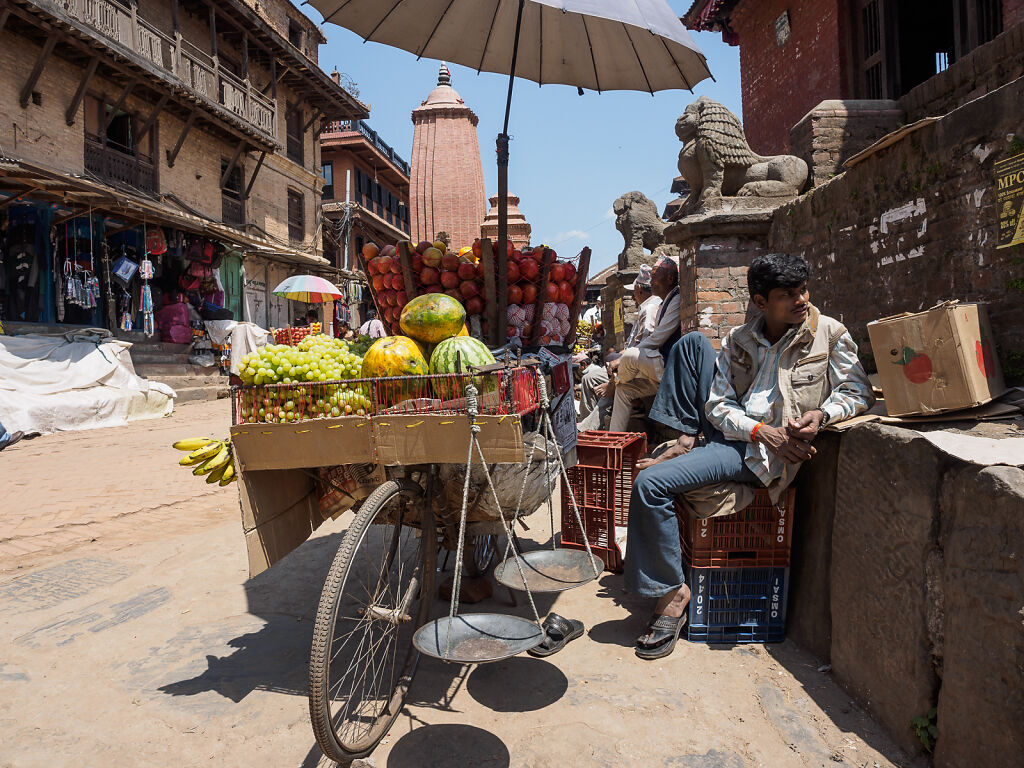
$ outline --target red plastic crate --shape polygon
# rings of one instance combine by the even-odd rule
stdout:
[[[683,559],[693,568],[780,567],[790,566],[795,488],[789,488],[777,504],[772,504],[767,490],[758,490],[752,503],[745,509],[731,515],[700,519],[676,500]]]
[[[627,525],[629,500],[636,472],[635,465],[646,453],[646,435],[639,433],[617,433],[589,431],[579,434],[577,448],[577,466],[566,469],[568,480],[577,504],[592,551],[605,562],[607,569],[618,572],[622,570],[622,554],[615,542],[615,527]],[[562,547],[585,549],[584,534],[580,529],[571,505],[569,490],[563,481],[561,490],[562,530]]]

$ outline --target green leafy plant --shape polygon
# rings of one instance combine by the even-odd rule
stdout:
[[[937,718],[937,709],[932,706],[925,715],[916,717],[911,721],[911,725],[926,751],[930,753],[934,750],[935,743],[938,737]]]

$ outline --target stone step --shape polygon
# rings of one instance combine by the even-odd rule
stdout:
[[[131,352],[131,358],[136,367],[140,365],[159,364],[167,364],[188,365],[188,353],[170,353],[157,350],[155,351],[137,351],[133,349]]]
[[[177,395],[175,402],[177,404],[188,402],[214,400],[228,397],[230,392],[226,384],[224,387],[204,386],[199,386],[179,388],[175,387],[175,391]]]
[[[188,376],[222,378],[226,379],[228,377],[221,377],[217,367],[209,367],[192,365],[186,362],[165,361],[157,362],[139,362],[133,360],[134,365],[137,375],[149,378],[159,378],[169,376]]]

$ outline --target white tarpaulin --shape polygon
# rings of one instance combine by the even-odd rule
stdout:
[[[169,415],[173,410],[174,390],[166,385],[140,378],[135,374],[129,351],[132,344],[114,339],[105,330],[88,329],[63,335],[0,336],[0,421],[8,431],[49,432],[116,426],[132,421]]]
[[[231,347],[231,373],[239,375],[239,362],[243,356],[273,342],[273,337],[270,332],[253,323],[230,320],[219,320],[217,321],[205,321],[205,326],[210,336],[211,342],[220,346],[230,339]]]

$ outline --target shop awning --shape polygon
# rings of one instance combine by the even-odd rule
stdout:
[[[55,208],[54,225],[87,214],[102,214],[123,224],[123,228],[145,224],[151,224],[179,229],[224,242],[247,254],[258,255],[308,267],[331,267],[330,262],[320,256],[295,249],[285,248],[269,239],[254,235],[202,216],[172,195],[149,195],[138,190],[113,186],[93,178],[63,173],[39,164],[0,155],[0,208],[21,202],[47,203]]]

